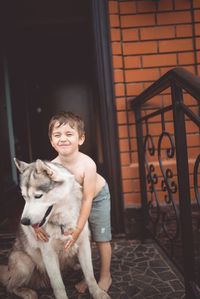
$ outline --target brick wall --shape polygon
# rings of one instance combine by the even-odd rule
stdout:
[[[177,66],[183,67],[195,74],[200,73],[199,65],[200,59],[200,0],[183,0],[137,1],[131,0],[129,1],[109,0],[109,12],[113,68],[115,96],[120,148],[122,179],[123,192],[125,207],[135,207],[140,206],[140,196],[137,157],[137,148],[135,136],[134,114],[130,109],[130,99],[138,95],[152,83],[169,70]],[[191,145],[189,156],[193,157],[199,150],[199,136],[196,136],[197,128],[193,128],[191,123],[187,123],[188,139]],[[167,92],[154,98],[150,108],[168,103],[170,99],[170,96]],[[152,124],[154,126],[155,136],[159,136],[159,121]],[[184,99],[193,107],[193,100],[186,94]],[[168,125],[169,131],[172,126],[172,116],[168,115]]]

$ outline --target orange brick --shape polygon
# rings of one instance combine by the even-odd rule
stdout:
[[[164,106],[166,106],[172,104],[172,102],[171,95],[164,95],[163,98],[163,102]]]
[[[124,82],[124,79],[123,70],[117,70],[119,69],[115,70],[114,71],[114,82],[117,83]]]
[[[109,11],[110,14],[114,14],[118,13],[118,2],[114,1],[109,1],[108,5]]]
[[[135,125],[133,126],[134,125],[130,126],[128,127],[130,127],[129,132],[130,139],[131,138],[135,138],[136,136],[136,132]]]
[[[126,84],[126,88],[127,96],[136,96],[140,94],[143,90],[143,87],[141,83],[132,83],[130,84]]]
[[[134,192],[135,191],[134,188],[133,178],[132,180],[130,179],[125,179],[127,180],[123,180],[122,184],[123,188],[123,191],[126,192]]]
[[[131,27],[142,26],[146,26],[155,25],[155,15],[153,14],[144,14],[141,18],[141,15],[127,16],[121,16],[121,26],[124,27]]]
[[[199,133],[199,129],[198,128],[195,124],[195,123],[190,120],[187,120],[186,123],[186,127],[187,133]],[[199,150],[198,148],[197,150]]]
[[[169,66],[167,65],[175,66],[177,63],[177,59],[176,54],[161,54],[159,55],[147,55],[142,57],[143,65],[143,67],[162,66]]]
[[[198,38],[200,37],[196,38],[196,48],[199,49],[200,49],[200,38]]]
[[[199,109],[198,104],[195,106],[191,106],[189,107],[192,112],[197,115],[198,115],[199,111]],[[200,138],[200,135],[197,136]]]
[[[122,31],[122,35],[123,41],[135,41],[139,39],[138,30],[139,29],[123,29]]]
[[[124,58],[124,63],[125,69],[134,68],[140,68],[141,66],[141,60],[139,56],[127,56],[125,57]]]
[[[117,112],[117,122],[119,125],[126,124],[127,124],[127,115],[125,111],[119,111],[121,112]]]
[[[159,73],[158,69],[141,69],[137,70],[126,70],[125,72],[125,76],[126,82],[136,82],[157,80],[159,77]]]
[[[128,136],[128,129],[126,125],[119,125],[118,128],[119,138],[127,138]]]
[[[200,1],[198,0],[193,0],[193,4],[194,8],[200,8]]]
[[[198,36],[200,35],[200,23],[196,23],[198,24],[195,24],[195,35]]]
[[[192,34],[192,25],[177,25],[176,28],[176,33],[177,37],[187,37],[192,36],[193,32]]]
[[[188,156],[190,157],[194,157],[192,158],[196,157],[196,159],[199,153],[199,149],[195,147],[196,148],[188,148]]]
[[[139,0],[141,1],[137,1],[137,12],[155,12],[156,10],[156,5],[155,1],[150,0],[144,1],[143,1]]]
[[[195,10],[194,13],[194,17],[196,22],[199,22],[200,20],[200,10]]]
[[[150,42],[146,42],[128,43],[124,43],[123,46],[123,50],[125,55],[137,54],[152,53],[156,53],[157,51],[157,42],[152,41]]]
[[[168,0],[166,1],[159,1],[158,4],[158,11],[166,11],[173,10],[173,0]]]
[[[161,124],[156,124],[158,123],[152,124],[150,122],[149,127],[149,131],[152,132],[152,136],[159,136],[162,132]],[[167,125],[166,126],[167,128]]]
[[[131,158],[132,164],[134,164],[138,162],[138,153],[136,152],[132,152],[131,154]]]
[[[134,138],[132,138],[130,139],[131,143],[131,148],[132,152],[134,152],[138,153],[137,146],[137,141],[136,137]],[[137,168],[135,164],[136,161],[133,161],[135,162],[131,164],[131,167],[135,167],[135,170],[137,170]],[[135,177],[139,176],[138,175],[138,173],[136,173]],[[135,128],[135,125],[134,126]],[[137,158],[138,160],[138,157]]]
[[[113,66],[115,69],[120,68],[122,68],[123,65],[122,58],[121,56],[117,56],[113,55],[112,59],[113,57]]]
[[[159,51],[162,52],[171,52],[182,51],[193,50],[193,43],[192,39],[182,39],[178,40],[173,40],[159,41]]]
[[[164,24],[174,24],[187,23],[191,23],[192,19],[191,18],[191,13],[188,11],[182,11],[178,12],[178,11],[176,12],[158,13],[157,16],[157,21],[159,25]]]
[[[121,40],[120,33],[120,29],[118,29],[112,28],[111,31],[111,41],[120,41]]]
[[[129,151],[129,140],[127,139],[121,139],[119,140],[120,152],[125,152]]]
[[[113,27],[119,27],[119,16],[117,15],[110,15],[109,20],[110,18],[110,26]]]
[[[200,60],[200,51],[198,51],[197,54],[197,61],[199,64]]]
[[[186,53],[179,53],[178,56],[178,64],[180,65],[193,64],[194,62],[194,52],[190,52]]]
[[[190,9],[191,5],[191,3],[189,1],[185,0],[176,0],[175,3],[175,9],[178,10]]]
[[[141,194],[139,193],[125,193],[124,196],[124,204],[126,208],[131,207],[138,207],[138,209],[141,205]]]
[[[131,2],[129,1],[123,1],[125,2],[120,2],[120,14],[131,14],[136,12],[136,3],[132,1]]]
[[[124,84],[116,84],[114,85],[115,89],[115,95],[118,96],[124,96],[125,94],[125,89]]]
[[[122,165],[129,165],[130,163],[130,155],[127,153],[120,153],[121,166]]]
[[[171,38],[175,37],[175,30],[174,26],[165,26],[161,27],[156,27],[142,28],[140,29],[141,39],[143,40],[158,39],[162,39]]]
[[[185,137],[187,137],[187,143],[191,146],[200,146],[200,136],[195,134],[189,134]]]
[[[113,42],[112,45],[112,53],[115,55],[121,54],[122,53],[121,44],[122,43],[117,42]]]
[[[172,69],[171,67],[161,67],[160,70],[160,75],[162,76],[163,75]]]
[[[200,76],[200,66],[198,64],[197,69],[197,75]]]
[[[124,179],[128,179],[135,178],[135,168],[130,166],[123,166],[121,170],[123,180]]]
[[[135,115],[133,111],[131,110],[132,111],[128,111],[128,123],[130,124],[134,124],[135,126]],[[131,129],[131,128],[129,125],[130,129]]]
[[[184,103],[187,105],[196,105],[197,103],[197,102],[192,96],[188,94],[184,94]]]
[[[126,108],[126,103],[125,98],[116,98],[115,103],[117,112],[118,111],[127,109]]]

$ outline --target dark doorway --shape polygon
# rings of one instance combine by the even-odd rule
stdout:
[[[84,1],[84,9],[77,10],[73,1],[67,1],[69,5],[62,3],[57,9],[56,13],[52,11],[54,7],[50,7],[45,11],[42,2],[39,7],[35,8],[35,14],[32,13],[30,20],[27,16],[28,12],[28,7],[23,6],[24,18],[23,22],[21,18],[17,20],[11,36],[7,43],[6,56],[10,78],[11,96],[13,111],[14,134],[17,142],[16,156],[31,161],[37,158],[52,159],[54,154],[49,143],[47,134],[48,130],[47,126],[50,118],[55,112],[63,110],[72,111],[82,116],[86,123],[86,132],[88,137],[82,150],[89,154],[96,160],[96,143],[94,138],[95,132],[93,131],[96,126],[89,125],[95,121],[94,117],[96,106],[94,79],[92,40],[90,9],[89,1]],[[68,11],[67,15],[63,15],[63,11]],[[69,20],[69,7],[71,12]]]
[[[98,83],[99,79],[97,75],[98,70],[96,65],[97,57],[94,40],[95,30],[93,25],[95,12],[94,1],[88,0],[80,1],[25,1],[21,0],[16,5],[15,1],[8,1],[13,5],[2,5],[4,23],[2,33],[4,48],[2,54],[2,59],[8,74],[7,79],[9,83],[15,153],[17,158],[27,161],[32,161],[38,158],[51,159],[55,156],[48,139],[48,124],[50,117],[58,111],[63,110],[72,111],[82,116],[86,125],[86,141],[81,150],[92,157],[96,162],[98,170],[111,184],[111,194],[118,192],[118,198],[112,196],[114,201],[119,201],[121,196],[119,187],[112,187],[119,184],[110,172],[113,162],[106,158],[110,138],[108,132],[104,132],[108,119],[101,106],[105,104],[100,91],[101,87]],[[113,223],[123,223],[113,215]],[[122,232],[122,225],[120,225],[115,232]],[[117,225],[113,224],[114,232]],[[112,137],[116,138],[111,130]]]

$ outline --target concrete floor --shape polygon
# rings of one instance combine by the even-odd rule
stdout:
[[[168,299],[181,299],[185,298],[183,281],[180,274],[153,240],[147,240],[144,242],[137,240],[113,239],[112,244],[113,252],[111,269],[113,281],[109,294],[112,299]],[[67,293],[70,299],[89,299],[90,297],[89,293],[87,292],[83,295],[78,294],[74,287],[75,284],[82,279],[82,274],[81,270],[76,271],[64,274],[64,280],[66,287]],[[0,263],[5,262],[15,236],[10,233],[0,233]],[[98,280],[99,260],[95,244],[92,244],[93,262],[95,274]],[[38,291],[39,299],[53,299],[54,297],[50,288]],[[0,287],[0,298],[4,299],[19,298],[7,293],[4,287]]]

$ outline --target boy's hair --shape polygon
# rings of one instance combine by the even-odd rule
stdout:
[[[50,140],[52,139],[52,132],[54,127],[57,122],[59,123],[58,127],[59,127],[64,124],[69,124],[72,129],[76,128],[78,132],[80,138],[84,136],[85,134],[84,123],[81,117],[78,116],[71,112],[68,112],[62,111],[57,113],[50,119],[48,131],[48,135]]]

